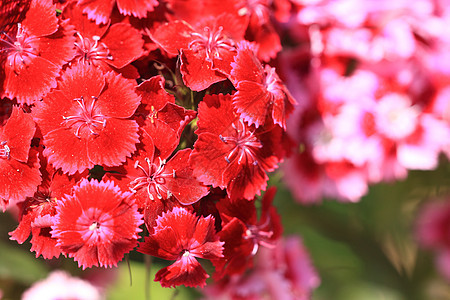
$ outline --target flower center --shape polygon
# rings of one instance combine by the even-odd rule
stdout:
[[[90,104],[86,103],[82,95],[80,98],[72,99],[77,102],[79,107],[75,115],[69,116],[67,117],[63,116],[64,121],[62,123],[66,126],[70,128],[76,128],[75,135],[79,138],[81,138],[81,129],[87,128],[92,135],[98,135],[101,130],[106,126],[106,117],[98,111],[99,109],[95,104],[98,98],[93,96]]]
[[[195,32],[191,34],[193,36],[193,40],[189,43],[188,48],[196,52],[201,50],[205,50],[206,54],[206,61],[213,63],[213,58],[221,60],[219,50],[224,49],[230,51],[236,50],[232,39],[226,37],[223,33],[223,27],[219,26],[218,30],[212,30],[206,26],[203,30],[203,34]]]
[[[11,37],[5,33],[2,34],[5,36],[0,38],[0,42],[6,45],[0,52],[7,52],[7,64],[13,68],[16,72],[20,70],[20,68],[24,66],[29,65],[33,58],[37,57],[39,53],[37,49],[37,43],[38,37],[29,36],[23,28],[19,22],[16,27],[18,27],[15,39]]]
[[[80,33],[77,32],[78,40],[74,43],[77,51],[75,58],[80,62],[85,62],[96,65],[96,60],[114,60],[107,46],[103,42],[99,42],[100,38],[99,36],[93,36],[92,41],[88,38],[83,37]]]
[[[8,146],[6,141],[2,141],[0,144],[0,158],[6,159],[10,159],[10,150],[9,146]]]
[[[261,245],[267,248],[272,249],[275,247],[275,243],[269,239],[273,238],[272,237],[274,233],[272,230],[267,231],[261,230],[261,226],[253,225],[249,225],[243,237],[244,239],[248,240],[252,240],[253,244],[252,255],[256,254],[258,250],[260,245]]]
[[[100,228],[100,224],[98,222],[94,222],[89,226],[89,230],[92,231],[96,230]]]
[[[249,164],[256,165],[258,162],[256,153],[257,149],[261,148],[262,146],[261,142],[256,138],[253,131],[251,132],[247,129],[242,119],[240,119],[236,127],[236,123],[233,123],[232,126],[236,131],[236,135],[228,137],[219,136],[222,142],[233,145],[234,146],[229,153],[225,158],[228,163],[237,158],[238,160],[238,164],[240,164],[244,161]]]
[[[170,174],[164,172],[166,161],[159,158],[159,165],[151,162],[149,158],[144,158],[147,163],[146,168],[140,165],[139,161],[136,162],[134,166],[137,170],[138,167],[142,172],[142,176],[135,178],[130,184],[130,190],[135,193],[140,189],[146,187],[148,195],[151,200],[155,200],[154,195],[159,199],[163,198],[163,194],[167,195],[166,199],[170,197],[171,193],[165,185],[167,177],[176,177],[175,170]]]

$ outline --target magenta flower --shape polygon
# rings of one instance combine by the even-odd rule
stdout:
[[[51,236],[58,240],[57,245],[67,255],[74,258],[83,269],[94,266],[108,267],[115,266],[123,258],[124,254],[132,250],[137,244],[138,234],[142,230],[138,227],[143,224],[142,215],[138,213],[137,207],[131,199],[131,193],[122,191],[110,181],[105,182],[89,181],[84,178],[74,189],[73,195],[66,195],[58,204],[56,208],[55,225],[52,226]]]

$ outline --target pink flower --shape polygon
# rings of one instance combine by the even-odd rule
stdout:
[[[123,258],[124,254],[132,250],[137,245],[138,233],[142,230],[138,227],[143,224],[142,215],[138,213],[137,207],[131,199],[131,193],[122,191],[110,181],[105,182],[89,181],[84,178],[74,189],[73,195],[67,195],[56,205],[57,213],[55,217],[55,223],[52,227],[51,235],[58,240],[57,244],[64,254],[74,258],[83,269],[94,266],[108,267],[115,266]]]
[[[156,275],[155,281],[159,281],[163,287],[171,287],[182,285],[191,287],[204,286],[209,276],[198,262],[195,257],[207,259],[217,259],[223,257],[223,242],[220,242],[216,236],[214,226],[214,217],[210,216],[206,217],[198,217],[194,214],[183,208],[175,207],[170,211],[162,214],[156,221],[157,225],[153,228],[155,233],[145,238],[145,241],[139,244],[138,252],[151,255],[168,260],[176,260],[176,262],[169,266],[160,270]]]
[[[24,292],[21,299],[26,300],[40,299],[43,300],[66,299],[89,300],[102,300],[104,298],[99,289],[87,281],[82,279],[70,276],[69,274],[63,271],[53,271],[48,277],[33,284],[29,289]]]

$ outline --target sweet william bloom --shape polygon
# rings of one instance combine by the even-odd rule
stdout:
[[[216,236],[214,226],[214,217],[210,216],[206,217],[199,217],[183,208],[175,207],[170,211],[162,214],[156,221],[157,225],[154,228],[154,233],[145,239],[139,246],[138,251],[142,253],[151,255],[168,260],[177,260],[173,264],[158,271],[156,275],[155,281],[159,281],[163,287],[172,287],[182,285],[190,287],[202,287],[206,284],[206,280],[209,276],[195,258],[218,259],[222,257],[223,245]]]
[[[178,20],[164,24],[155,29],[151,36],[152,40],[171,55],[176,55],[181,51],[181,63],[180,70],[185,84],[191,89],[195,91],[200,91],[205,89],[214,83],[226,80],[231,70],[231,63],[236,52],[236,42],[243,39],[247,22],[245,18],[239,18],[231,14],[222,14],[218,16],[209,16],[191,25],[184,21]]]
[[[134,28],[129,24],[123,23],[118,23],[111,25],[99,25],[88,19],[86,15],[82,13],[81,9],[73,2],[66,6],[62,14],[69,23],[74,26],[76,33],[75,47],[76,51],[73,62],[83,62],[94,65],[100,68],[105,72],[116,70],[128,78],[133,74],[137,74],[133,77],[139,77],[136,69],[130,63],[142,56],[144,42],[138,30]]]
[[[207,95],[199,105],[198,122],[198,128],[195,133],[199,136],[194,145],[194,149],[190,157],[190,163],[195,177],[202,183],[223,189],[227,189],[228,196],[233,200],[244,198],[250,200],[254,198],[255,194],[260,195],[260,191],[266,188],[268,177],[266,173],[275,170],[280,159],[278,155],[281,144],[281,128],[276,126],[270,131],[257,130],[252,126],[247,125],[233,110],[231,100],[231,95]]]
[[[116,166],[125,161],[126,157],[136,150],[135,144],[139,141],[138,130],[138,124],[133,120],[129,120],[140,103],[140,97],[135,93],[133,84],[120,76],[110,72],[104,74],[98,69],[85,63],[80,63],[66,70],[59,83],[58,88],[47,95],[42,102],[39,102],[34,110],[34,116],[43,134],[45,147],[44,154],[55,168],[61,168],[65,173],[72,174],[83,171],[96,165]]]
[[[233,106],[245,121],[258,127],[265,124],[268,119],[285,129],[287,116],[291,113],[296,103],[276,73],[275,69],[267,65],[263,67],[255,55],[254,48],[250,43],[243,41],[238,44],[237,54],[231,64],[232,68],[231,73],[231,80],[238,91],[233,96]]]
[[[240,201],[230,202],[229,198],[224,198],[219,201],[216,206],[222,221],[222,229],[218,234],[221,240],[225,242],[224,251],[224,259],[213,261],[217,271],[216,278],[219,278],[227,274],[231,275],[243,273],[253,262],[253,258],[257,253],[260,247],[270,248],[274,248],[283,231],[280,218],[272,203],[277,188],[273,187],[268,189],[262,198],[260,216],[258,219],[258,213],[256,209],[256,199],[249,201]]]
[[[137,207],[131,199],[131,193],[122,191],[110,181],[105,182],[89,181],[84,178],[74,189],[73,195],[66,195],[62,200],[58,202],[54,225],[51,232],[52,236],[58,240],[57,246],[59,246],[64,254],[74,258],[83,269],[94,266],[109,267],[116,266],[123,256],[137,246],[138,233],[142,230],[138,227],[143,224],[142,215],[138,213]]]
[[[4,126],[0,127],[0,198],[2,198],[7,202],[12,205],[24,200],[25,198],[33,195],[41,181],[38,155],[37,151],[30,150],[31,141],[35,132],[35,125],[30,114],[25,114],[19,107],[13,107],[11,115]],[[5,208],[2,203],[0,207]]]
[[[33,284],[29,289],[24,292],[21,299],[26,300],[40,299],[43,300],[65,299],[88,300],[100,300],[105,299],[98,287],[83,279],[70,276],[69,274],[63,271],[53,271],[48,277]]]
[[[31,104],[38,100],[56,86],[58,77],[63,65],[72,59],[74,54],[73,44],[74,40],[71,28],[59,22],[55,14],[56,7],[48,0],[32,0],[23,22],[17,24],[8,32],[0,34],[0,43],[1,47],[0,54],[0,74],[4,72],[4,76],[0,76],[0,96],[5,96],[11,99],[17,98],[18,103]]]

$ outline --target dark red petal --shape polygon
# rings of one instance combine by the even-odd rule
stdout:
[[[193,242],[190,247],[190,253],[200,258],[209,259],[217,259],[223,257],[223,247],[224,242],[220,242],[216,236],[215,227],[214,228],[215,219],[211,216],[207,216],[206,218],[202,217],[199,218],[194,234],[193,238]]]
[[[198,262],[193,256],[186,256],[188,257],[183,257],[171,265],[158,271],[155,277],[155,281],[160,281],[161,287],[172,287],[182,285],[189,287],[202,287],[206,285],[206,280],[209,276]]]
[[[25,114],[22,109],[14,106],[11,115],[7,122],[3,128],[3,134],[1,135],[2,141],[6,141],[6,145],[10,148],[10,158],[26,163],[28,159],[31,142],[35,132],[35,125],[33,120],[31,114]]]
[[[248,200],[253,199],[255,195],[261,195],[261,191],[266,189],[268,177],[263,168],[259,164],[255,165],[251,164],[239,164],[236,162],[229,164],[227,168],[223,172],[223,181],[227,183],[227,195],[233,200],[244,198]]]
[[[82,172],[87,169],[93,167],[94,165],[89,159],[87,152],[87,140],[76,137],[70,129],[62,128],[50,132],[44,136],[44,144],[46,148],[44,150],[44,155],[48,158],[48,162],[52,164],[56,169],[61,168],[64,173],[73,174],[76,172]]]
[[[264,124],[267,117],[269,108],[273,101],[274,95],[267,91],[267,89],[261,84],[250,81],[240,81],[237,85],[238,92],[233,95],[233,106],[245,121],[258,127]]]
[[[189,44],[193,38],[192,33],[196,31],[186,22],[181,20],[178,20],[173,22],[163,24],[154,30],[151,35],[151,39],[156,43],[160,45],[162,49],[172,55],[177,55],[180,49],[187,49]]]
[[[58,27],[58,20],[55,12],[56,6],[52,5],[52,1],[42,0],[33,0],[27,13],[25,19],[22,23],[23,27],[26,29],[27,33],[36,36],[42,36],[49,35],[57,31]]]
[[[116,23],[111,26],[101,40],[108,48],[113,59],[106,62],[118,69],[120,69],[142,56],[144,41],[141,37],[141,35],[137,29],[133,28],[130,24],[122,23]]]
[[[94,20],[98,24],[102,23],[105,24],[109,22],[111,13],[115,3],[115,0],[78,0],[78,3],[83,10],[84,13],[87,13],[89,19]]]
[[[206,54],[204,50],[202,50],[196,53],[193,50],[183,49],[180,56],[181,60],[181,65],[180,69],[185,85],[194,91],[200,91],[204,90],[214,83],[226,80],[227,78],[226,76],[215,69],[213,69],[213,63],[206,60]]]
[[[87,143],[88,154],[89,160],[95,164],[110,166],[115,166],[119,165],[125,161],[126,157],[131,155],[136,149],[136,143],[139,143],[138,126],[134,120],[125,120],[112,118],[106,119],[106,125],[98,135],[91,134]]]
[[[117,5],[119,10],[121,14],[126,15],[132,15],[135,17],[140,18],[144,18],[147,16],[147,12],[152,11],[153,11],[155,7],[159,4],[157,0],[138,0],[140,1],[132,0],[117,0]]]
[[[223,226],[229,222],[234,218],[237,218],[246,224],[253,225],[257,223],[257,214],[255,204],[255,200],[243,201],[231,201],[230,197],[225,197],[220,200],[216,205],[221,217]]]
[[[110,72],[102,76],[106,78],[107,88],[103,91],[99,97],[98,105],[103,115],[108,117],[123,118],[128,118],[132,116],[140,103],[140,98],[134,91],[135,86],[130,81],[123,78],[119,75],[114,74],[113,72]]]
[[[189,205],[196,202],[208,194],[208,188],[197,181],[192,174],[192,170],[188,162],[189,156],[192,150],[190,149],[185,149],[177,152],[173,158],[166,164],[165,171],[169,174],[173,173],[174,174],[173,178],[170,177],[166,178],[166,186],[175,198],[183,205]]]
[[[31,197],[37,189],[37,187],[41,182],[41,178],[39,168],[38,151],[31,151],[28,164],[17,161],[14,159],[0,159],[0,197],[9,200],[9,204],[15,204],[18,202],[24,201],[26,197]]]
[[[220,240],[225,242],[223,254],[226,260],[212,260],[217,272],[218,272],[216,276],[220,278],[226,274],[230,275],[243,273],[252,263],[253,256],[251,254],[254,246],[251,240],[242,238],[245,236],[247,229],[246,225],[240,220],[234,217],[230,222],[226,224],[218,234],[220,238]]]

